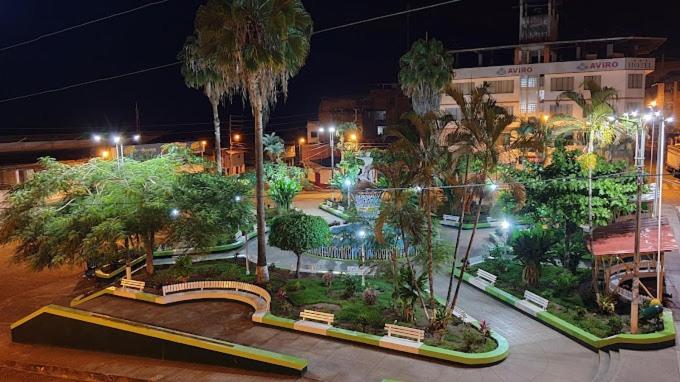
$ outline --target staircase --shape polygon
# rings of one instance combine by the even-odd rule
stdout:
[[[617,375],[618,375],[621,363],[621,359],[619,351],[613,350],[607,352],[603,351],[599,351],[599,363],[598,370],[595,376],[592,381],[595,382],[609,382],[616,381]]]

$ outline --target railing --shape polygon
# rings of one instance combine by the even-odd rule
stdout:
[[[620,286],[621,282],[634,278],[634,263],[630,262],[625,263],[617,264],[610,267],[607,270],[609,274],[609,289],[623,298],[629,301],[632,301],[632,291],[631,291]],[[650,277],[656,275],[656,260],[642,260],[640,263],[640,277]],[[646,301],[651,299],[647,296],[640,294],[641,300]]]
[[[305,254],[327,258],[345,260],[362,260],[362,249],[360,248],[350,246],[336,247],[333,246],[329,247],[322,247],[311,250]],[[403,257],[403,251],[396,247],[391,248],[371,249],[365,249],[363,259],[368,260],[389,260],[395,251],[398,257]],[[410,254],[416,251],[412,248],[408,250]]]

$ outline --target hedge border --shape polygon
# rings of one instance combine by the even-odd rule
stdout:
[[[464,281],[487,294],[546,325],[560,332],[593,350],[627,349],[650,350],[674,346],[676,333],[672,312],[668,309],[664,309],[663,315],[664,329],[658,332],[643,334],[634,334],[624,333],[602,338],[595,335],[575,325],[570,323],[547,311],[539,311],[535,315],[527,313],[516,305],[523,300],[502,289],[496,287],[490,284],[483,288],[469,281],[475,276],[466,273],[462,276]],[[457,273],[459,276],[461,270],[457,269]]]
[[[320,204],[318,208],[344,220],[348,220],[349,219],[349,215],[345,214],[345,213],[335,209],[327,206],[323,204]]]

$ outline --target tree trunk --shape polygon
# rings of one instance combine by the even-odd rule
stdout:
[[[252,98],[255,123],[255,156],[256,178],[256,202],[257,224],[257,253],[256,276],[256,283],[263,284],[269,281],[269,276],[267,266],[265,232],[265,218],[264,195],[263,142],[263,110],[262,99],[259,97]]]
[[[455,276],[455,271],[459,245],[462,233],[462,228],[464,220],[465,214],[465,202],[467,195],[467,187],[464,187],[463,192],[461,199],[461,213],[459,217],[459,221],[456,240],[454,247],[453,257],[451,269],[451,274],[447,294],[446,301],[447,307],[446,305],[447,313],[452,308],[451,303],[451,293],[453,289],[454,280]],[[466,156],[466,166],[464,176],[463,184],[467,185],[468,174],[469,170],[469,158],[470,157]]]
[[[300,279],[300,272],[299,274],[301,259],[301,255],[297,254],[296,253],[297,258],[296,265],[296,278]]]
[[[145,246],[146,259],[145,262],[146,273],[150,275],[154,273],[153,255],[154,241],[154,233],[147,233],[146,235],[144,247]]]
[[[481,211],[481,206],[484,195],[484,190],[482,189],[479,197],[478,208],[477,208],[475,220],[473,228],[466,251],[462,264],[461,269],[460,276],[458,279],[457,284],[450,308],[454,310],[457,299],[465,271],[466,271],[468,260],[472,250],[472,246],[477,229]],[[482,178],[485,179],[485,177]]]
[[[219,175],[223,173],[222,161],[221,148],[221,129],[220,124],[218,107],[219,103],[219,99],[210,99],[211,107],[212,105],[213,120],[215,139],[215,154],[216,170]]]
[[[428,186],[428,188],[425,192],[426,198],[425,197],[427,220],[427,236],[426,247],[428,258],[427,262],[428,272],[428,277],[430,297],[430,307],[434,313],[435,305],[435,301],[433,271],[433,247],[432,240],[433,226],[431,208],[431,191]]]

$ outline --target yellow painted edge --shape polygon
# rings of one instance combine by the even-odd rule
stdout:
[[[188,337],[186,333],[178,332],[168,329],[159,330],[149,325],[139,326],[102,317],[90,312],[54,305],[48,305],[29,315],[11,325],[10,328],[13,329],[19,326],[43,313],[47,313],[59,316],[87,322],[143,335],[214,351],[230,355],[234,355],[282,366],[293,368],[301,370],[295,363],[280,359],[277,356],[269,357],[257,353],[270,353],[275,356],[280,354],[261,349],[252,348],[255,352],[246,352],[249,348],[244,346],[220,340],[212,339],[192,334]],[[218,341],[222,343],[214,343]]]
[[[69,307],[74,307],[79,305],[85,302],[92,300],[105,294],[112,294],[116,289],[113,285],[103,289],[84,297],[82,295],[75,298],[69,303]]]

